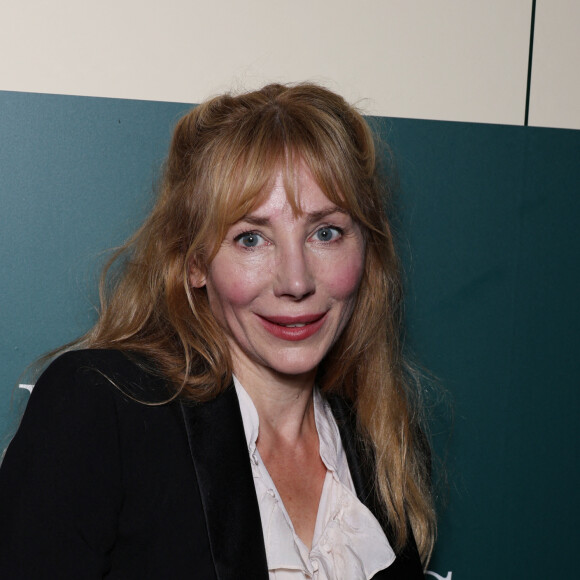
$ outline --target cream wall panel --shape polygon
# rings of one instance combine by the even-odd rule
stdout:
[[[0,89],[174,101],[198,102],[213,93],[233,87],[255,87],[267,81],[318,80],[345,94],[351,100],[365,99],[360,105],[369,113],[408,117],[504,123],[523,123],[531,0],[357,0],[254,0],[217,2],[193,0],[100,0],[19,0],[0,7]]]
[[[536,8],[533,67],[531,81],[529,125],[580,129],[580,0],[538,0]]]

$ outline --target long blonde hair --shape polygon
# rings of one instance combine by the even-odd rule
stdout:
[[[365,267],[352,319],[318,370],[318,384],[324,393],[340,395],[351,402],[357,417],[359,436],[376,466],[376,487],[399,549],[407,542],[410,525],[424,563],[428,562],[434,540],[435,522],[429,483],[429,449],[422,434],[416,385],[402,355],[401,332],[402,319],[400,273],[385,205],[389,191],[378,174],[373,136],[363,117],[340,96],[315,84],[282,85],[275,84],[247,94],[217,96],[196,107],[177,122],[156,205],[142,227],[114,255],[104,273],[101,285],[101,314],[96,326],[82,339],[82,344],[95,348],[115,348],[145,353],[175,386],[175,396],[197,401],[211,400],[230,385],[232,364],[225,334],[213,316],[204,288],[191,288],[187,277],[191,266],[204,269],[213,259],[228,228],[259,204],[277,170],[283,166],[288,184],[293,182],[291,174],[298,161],[305,163],[329,199],[349,212],[363,230],[366,244]]]

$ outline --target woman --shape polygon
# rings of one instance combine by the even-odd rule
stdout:
[[[37,382],[20,428],[8,450],[0,474],[0,576],[18,578],[111,578],[290,579],[421,578],[432,548],[434,521],[429,485],[428,447],[422,435],[399,340],[401,301],[397,263],[376,167],[372,134],[359,113],[336,94],[313,84],[291,86],[271,85],[252,93],[214,98],[189,112],[176,126],[158,201],[144,225],[113,258],[120,267],[105,272],[101,315],[95,327],[70,350],[55,360]]]

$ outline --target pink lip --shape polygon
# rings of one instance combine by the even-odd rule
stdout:
[[[321,327],[326,319],[326,313],[311,314],[293,317],[289,316],[270,316],[266,317],[258,315],[258,318],[266,330],[271,334],[277,338],[290,341],[297,341],[304,340],[314,335]],[[282,326],[280,325],[303,324],[306,326],[294,327]]]

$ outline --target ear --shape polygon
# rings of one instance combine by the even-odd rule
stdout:
[[[192,258],[189,265],[189,281],[190,285],[194,288],[201,288],[205,286],[206,282],[206,275],[198,266]]]

